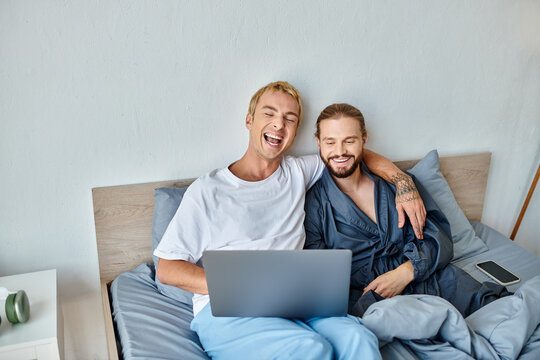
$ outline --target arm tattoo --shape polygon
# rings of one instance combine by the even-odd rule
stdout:
[[[399,204],[400,203],[406,202],[420,198],[418,191],[414,183],[411,178],[407,175],[403,173],[399,173],[391,177],[391,181],[396,187],[396,198]]]

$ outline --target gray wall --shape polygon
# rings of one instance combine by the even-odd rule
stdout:
[[[98,285],[98,269],[91,199],[91,187],[193,177],[240,158],[248,142],[243,122],[251,94],[267,82],[284,78],[297,86],[305,98],[306,117],[291,153],[304,154],[316,151],[313,135],[314,120],[321,109],[332,102],[349,102],[359,107],[366,116],[369,134],[368,147],[394,160],[419,157],[436,147],[443,155],[485,151],[494,152],[483,221],[508,235],[512,229],[538,162],[540,143],[540,1],[325,1],[50,1],[0,0],[0,268],[3,275],[57,267],[66,328],[66,358],[97,359],[106,358]],[[520,241],[539,253],[538,225],[520,230]],[[539,220],[538,194],[528,216]]]

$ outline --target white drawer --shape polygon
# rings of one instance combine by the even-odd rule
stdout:
[[[5,360],[31,360],[38,359],[37,356],[35,347],[27,347],[29,348],[25,348],[4,352],[0,352],[0,359]]]

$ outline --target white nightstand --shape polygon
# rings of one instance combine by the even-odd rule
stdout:
[[[0,326],[0,359],[5,360],[15,359],[20,360],[36,359],[41,360],[58,360],[63,358],[63,322],[61,309],[58,303],[57,292],[56,269],[4,277],[0,277],[0,287],[5,287],[11,291],[23,290],[27,293],[30,305],[30,319],[25,323],[12,325],[3,317]]]

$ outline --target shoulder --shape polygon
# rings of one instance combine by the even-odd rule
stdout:
[[[306,210],[309,206],[309,208],[318,207],[322,203],[323,199],[327,197],[326,193],[327,193],[323,178],[317,180],[313,186],[307,191],[306,196]]]
[[[188,199],[196,203],[202,202],[207,198],[211,196],[215,191],[223,186],[227,182],[227,178],[224,172],[224,167],[219,169],[215,169],[201,176],[194,181],[188,188],[184,196],[184,199]]]
[[[307,192],[304,206],[305,214],[304,226],[305,226],[307,237],[306,241],[310,243],[313,233],[316,229],[320,229],[321,225],[324,221],[326,210],[325,204],[328,204],[326,191],[322,179],[319,179]]]
[[[282,166],[285,171],[289,171],[291,173],[297,174],[302,176],[307,190],[313,185],[315,181],[319,179],[321,175],[324,168],[324,165],[318,154],[316,154],[298,157],[288,156],[282,160]]]
[[[362,161],[360,167],[361,165],[361,169],[372,181],[377,182],[375,181],[380,181],[385,183],[392,184],[381,177],[377,175],[369,169],[364,161]]]
[[[211,171],[201,176],[194,181],[192,185],[196,187],[204,188],[205,187],[209,186],[213,186],[223,181],[225,168],[219,168]]]
[[[362,171],[365,172],[374,183],[377,187],[381,188],[382,187],[395,194],[396,190],[395,185],[392,183],[377,175],[370,170],[364,162],[362,162]]]
[[[326,186],[325,186],[323,177],[320,177],[314,184],[307,192],[306,196],[315,197],[319,197],[323,194],[326,193]]]
[[[299,156],[300,157],[294,156],[287,156],[283,158],[282,162],[282,166],[286,167],[295,168],[304,171],[312,169],[317,167],[320,161],[320,157],[315,154],[311,154],[313,155]]]

